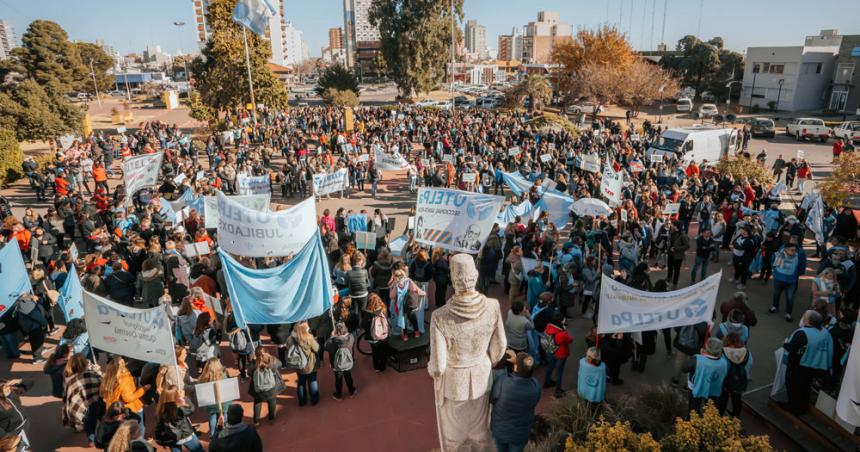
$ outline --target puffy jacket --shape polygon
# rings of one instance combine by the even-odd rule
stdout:
[[[118,384],[114,393],[109,399],[105,401],[106,407],[117,401],[122,401],[129,410],[134,413],[138,413],[143,408],[143,404],[141,400],[145,393],[144,387],[137,387],[133,376],[129,373],[119,376]]]
[[[195,433],[194,428],[189,418],[194,412],[194,406],[190,404],[180,407],[176,412],[176,418],[170,421],[160,420],[156,426],[155,437],[157,443],[164,446],[175,447],[178,441],[188,438]]]
[[[573,340],[572,336],[564,330],[550,322],[545,329],[545,334],[553,338],[553,339],[558,346],[558,348],[554,354],[555,357],[559,359],[566,359],[569,355],[569,347]]]
[[[387,260],[377,260],[371,268],[371,273],[373,285],[377,290],[385,288],[388,288],[388,283],[391,278],[392,272],[392,266],[393,262],[389,259]]]
[[[210,443],[209,452],[262,452],[263,448],[261,438],[254,428],[244,423],[233,426],[228,425],[218,430],[214,438]]]
[[[346,275],[347,284],[351,297],[362,297],[367,295],[370,281],[368,273],[366,269],[353,267]]]

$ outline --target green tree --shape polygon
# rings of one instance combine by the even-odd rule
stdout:
[[[211,35],[202,51],[202,55],[194,60],[190,68],[195,82],[195,91],[199,92],[201,102],[219,114],[232,108],[241,107],[251,102],[243,39],[243,27],[232,20],[232,12],[237,0],[210,0],[206,14],[208,26],[211,30]],[[264,39],[249,31],[247,36],[253,85],[256,102],[275,108],[286,108],[288,96],[284,85],[267,66],[267,62],[271,55],[270,47]],[[193,116],[195,119],[208,121],[208,118]]]
[[[75,43],[75,45],[80,56],[81,61],[85,68],[87,76],[78,81],[78,90],[83,91],[92,92],[93,88],[92,76],[90,70],[90,68],[95,76],[96,85],[99,92],[105,92],[110,90],[115,84],[115,79],[113,75],[108,72],[114,65],[114,59],[103,50],[102,47],[92,43],[82,42]]]
[[[322,99],[328,104],[340,107],[355,107],[359,105],[359,100],[357,95],[352,90],[340,90],[333,88],[327,88],[321,95]]]
[[[334,89],[340,91],[351,91],[357,96],[359,93],[359,83],[354,73],[338,63],[325,69],[320,75],[315,90],[318,95],[321,95],[329,89]]]
[[[463,12],[463,0],[453,0],[454,11],[451,10],[451,2],[435,0],[373,0],[369,13],[370,22],[374,26],[378,26],[381,37],[381,50],[386,62],[387,74],[397,84],[401,97],[411,98],[420,92],[427,92],[435,88],[437,84],[445,78],[447,65],[450,60],[452,39],[452,16],[462,20]],[[460,29],[454,26],[455,40],[461,35]]]
[[[62,98],[52,95],[32,79],[28,79],[19,83],[8,86],[0,93],[0,117],[4,118],[0,124],[4,127],[15,131],[18,141],[32,141],[54,139],[68,133],[75,133],[80,131],[83,114],[81,110]]]
[[[0,185],[4,185],[8,182],[17,179],[20,175],[21,167],[24,157],[14,132],[5,128],[0,128]]]
[[[720,37],[715,37],[706,42],[692,35],[687,35],[679,40],[676,49],[680,54],[664,58],[660,61],[664,68],[671,70],[681,78],[682,85],[695,88],[697,99],[706,90],[722,101],[730,94],[726,85],[730,80],[738,81],[742,80],[743,72],[743,55],[724,48],[724,40]],[[736,91],[733,96],[739,96],[740,92]]]
[[[552,88],[546,78],[540,75],[529,74],[515,89],[518,99],[518,104],[521,104],[522,100],[526,98],[529,100],[529,111],[541,111],[544,104],[550,102],[552,97]]]
[[[73,90],[89,71],[82,64],[77,47],[69,41],[66,32],[57,24],[51,21],[37,20],[31,23],[26,31],[22,36],[22,46],[11,50],[13,69],[25,74],[47,90],[52,95],[64,95]]]

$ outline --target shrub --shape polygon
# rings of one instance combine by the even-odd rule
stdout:
[[[24,156],[14,132],[6,129],[0,129],[0,185],[5,185],[14,181],[21,177],[22,167]]]
[[[534,117],[534,118],[528,121],[528,124],[539,130],[546,128],[550,128],[561,129],[565,131],[575,139],[579,136],[579,130],[571,121],[557,114],[551,113],[543,113],[542,115]]]
[[[555,432],[560,432],[576,441],[584,440],[591,425],[601,419],[607,419],[611,421],[618,420],[614,411],[605,403],[599,409],[593,410],[590,403],[581,398],[578,394],[569,392],[562,398],[555,401],[546,413],[546,417],[550,424],[550,436]]]
[[[636,434],[631,428],[628,422],[620,422],[610,423],[601,418],[600,422],[592,426],[587,435],[586,440],[582,443],[576,443],[570,437],[565,444],[565,452],[580,452],[603,451],[610,452],[619,451],[642,452],[660,452],[660,444],[652,438],[650,433]]]
[[[688,413],[688,399],[680,390],[668,385],[650,386],[640,391],[635,395],[623,397],[614,404],[618,417],[630,422],[632,430],[639,433],[650,432],[655,439],[659,440],[672,432],[674,420],[679,417],[685,417]]]
[[[773,178],[772,173],[752,159],[744,157],[739,157],[735,158],[728,158],[720,160],[717,164],[716,167],[720,174],[728,174],[732,176],[736,182],[744,179],[749,180],[754,179],[760,183],[766,185],[773,182]]]
[[[664,450],[670,452],[693,451],[727,451],[768,452],[773,450],[766,436],[745,436],[740,433],[741,426],[738,419],[727,416],[720,416],[717,409],[711,401],[704,408],[702,414],[691,412],[689,421],[678,418],[675,423],[675,429],[674,433],[664,438],[661,443]]]
[[[840,157],[840,161],[830,176],[819,184],[819,188],[825,201],[829,206],[838,207],[855,204],[858,196],[860,196],[860,156],[856,153],[843,153]]]
[[[327,88],[321,95],[322,99],[328,104],[340,107],[357,107],[359,104],[359,100],[355,92],[348,90],[341,90],[333,88]]]

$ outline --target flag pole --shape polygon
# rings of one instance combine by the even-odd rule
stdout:
[[[243,26],[242,29],[243,35],[243,39],[245,55],[245,59],[248,76],[248,80],[250,92],[250,96],[252,107],[251,111],[253,120],[255,126],[257,125],[256,110],[256,106],[253,83],[252,78],[252,73],[250,63],[249,49],[248,44],[246,27]]]

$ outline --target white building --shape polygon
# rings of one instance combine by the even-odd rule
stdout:
[[[272,55],[269,62],[282,66],[287,64],[288,55],[287,54],[287,43],[285,13],[285,0],[279,0],[271,2],[277,12],[269,19],[269,26],[267,32],[267,38],[269,39]]]
[[[11,50],[17,46],[17,41],[12,24],[6,20],[0,20],[0,60],[6,59],[10,56]]]
[[[381,38],[378,28],[371,25],[369,19],[369,10],[373,0],[344,0],[344,43],[346,48],[347,62],[347,67],[353,67],[356,63],[356,51],[360,47],[358,43],[364,43],[379,42]]]
[[[470,20],[465,24],[464,33],[464,42],[467,52],[468,58],[475,60],[485,59],[487,56],[486,33],[486,27],[478,24],[476,20]]]
[[[823,30],[816,36],[807,36],[803,46],[759,47],[751,47],[747,49],[740,101],[741,106],[757,106],[763,109],[769,109],[771,105],[778,105],[777,110],[788,111],[816,110],[824,107],[825,93],[833,77],[835,61],[841,44],[842,38],[836,30]]]
[[[284,38],[286,45],[285,51],[286,49],[285,65],[297,65],[308,59],[308,48],[303,38],[303,32],[295,28],[291,22],[286,21],[283,30]]]

